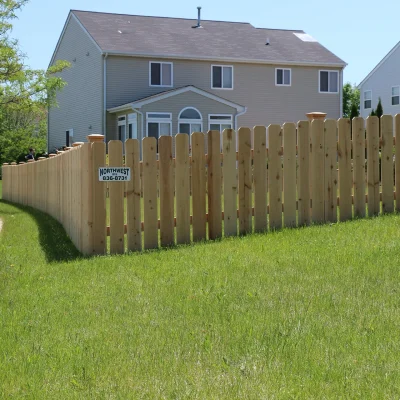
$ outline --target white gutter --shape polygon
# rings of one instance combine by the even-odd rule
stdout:
[[[243,111],[235,115],[235,129],[238,130],[238,117],[241,116],[247,112],[247,107],[245,106]]]
[[[107,110],[106,106],[107,98],[107,86],[106,88],[107,80],[107,65],[106,60],[108,56],[108,52],[104,54],[103,65],[103,75],[104,73],[103,80],[103,132],[105,142],[106,140],[106,135],[107,131],[106,126],[106,116]]]
[[[142,130],[141,137],[143,140],[144,136],[144,117],[142,112],[137,109],[136,109],[132,107],[132,110],[139,114],[141,116],[141,120]]]

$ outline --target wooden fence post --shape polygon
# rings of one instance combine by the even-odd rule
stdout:
[[[325,222],[337,222],[337,178],[337,121],[332,119],[325,120],[324,141],[324,151],[325,155],[324,160],[324,218]]]
[[[400,114],[396,114],[398,115],[395,115],[395,138],[396,142],[395,149],[395,170],[396,202],[396,210],[400,212]]]
[[[324,120],[316,119],[311,122],[311,141],[312,145],[311,160],[311,178],[312,218],[312,223],[320,223],[324,222],[324,186],[325,188],[324,179]]]
[[[293,123],[285,123],[283,126],[283,150],[284,154],[283,161],[283,187],[284,209],[284,227],[296,227],[296,125]]]

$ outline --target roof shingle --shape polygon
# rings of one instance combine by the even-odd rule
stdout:
[[[197,24],[197,20],[191,19],[168,18],[104,13],[72,10],[72,12],[78,19],[99,46],[103,52],[134,55],[217,60],[233,60],[251,62],[326,65],[344,66],[346,63],[317,42],[306,42],[297,37],[294,33],[303,33],[303,31],[293,30],[262,29],[253,27],[250,23],[228,22],[201,20],[202,28],[191,28]],[[270,44],[265,45],[268,37]]]

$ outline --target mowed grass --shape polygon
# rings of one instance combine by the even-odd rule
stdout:
[[[82,258],[65,235],[61,226],[48,216],[34,210],[0,202],[0,217],[4,222],[0,242],[0,398],[59,399],[319,399],[327,398],[391,399],[400,397],[400,215],[395,215],[330,225],[288,230],[131,255]]]

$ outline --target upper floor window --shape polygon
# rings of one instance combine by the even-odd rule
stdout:
[[[233,89],[233,66],[212,65],[212,88],[217,89]]]
[[[371,109],[372,107],[372,91],[370,90],[366,91],[364,91],[364,109]]]
[[[156,86],[173,87],[173,64],[168,62],[150,62],[149,67],[150,72],[149,74],[150,82],[150,86]]]
[[[319,92],[324,93],[338,93],[339,91],[339,72],[337,71],[319,71]]]
[[[288,69],[276,68],[276,75],[275,84],[281,86],[291,86],[291,69]]]
[[[209,130],[216,130],[221,132],[221,133],[226,129],[232,129],[233,125],[233,120],[232,115],[226,114],[210,114],[209,117]]]
[[[392,88],[392,99],[391,104],[394,105],[399,105],[400,103],[400,93],[399,86],[395,86],[393,87]]]

